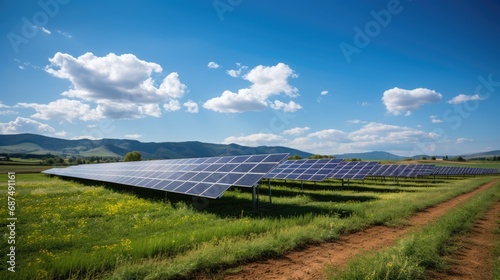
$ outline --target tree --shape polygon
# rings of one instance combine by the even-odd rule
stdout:
[[[434,156],[431,157],[432,160],[436,160],[436,157]]]
[[[325,155],[316,154],[312,155],[308,158],[311,159],[317,159],[330,158],[334,158],[336,157],[329,155]]]
[[[124,161],[142,161],[140,152],[136,151],[132,151],[127,153],[124,158]]]
[[[456,159],[456,161],[462,162],[466,161],[462,156],[458,156]]]
[[[287,159],[290,160],[299,160],[303,158],[298,155],[294,155],[292,156],[291,156]]]

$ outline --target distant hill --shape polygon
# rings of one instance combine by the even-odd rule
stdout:
[[[476,159],[491,158],[495,156],[498,157],[500,156],[500,150],[495,150],[493,151],[477,153],[465,155],[462,156],[466,159]]]
[[[372,151],[374,152],[356,153],[348,153],[335,155],[336,158],[348,159],[357,158],[355,159],[370,160],[402,160],[406,158],[391,153],[380,151]]]
[[[84,156],[123,157],[127,152],[134,151],[139,151],[144,159],[161,159],[178,158],[201,157],[238,155],[272,153],[288,153],[291,155],[299,155],[305,159],[313,154],[302,151],[285,147],[278,146],[274,147],[263,146],[257,147],[248,147],[235,144],[218,144],[204,143],[195,141],[181,142],[162,142],[158,143],[152,142],[142,142],[135,140],[113,139],[90,140],[86,139],[74,140],[69,140],[50,137],[34,134],[14,134],[10,135],[0,135],[0,153],[17,154],[33,154],[42,155],[50,153],[54,155],[65,156]]]

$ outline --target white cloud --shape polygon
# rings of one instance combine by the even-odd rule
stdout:
[[[1,110],[4,109],[9,109],[12,107],[4,104],[0,101],[0,115],[8,115],[17,114],[19,113],[13,110]]]
[[[238,69],[234,70],[235,69],[228,70],[225,72],[229,75],[234,78],[239,77],[241,75],[242,71],[248,69],[248,66],[242,65],[240,63],[236,63]]]
[[[282,135],[272,134],[260,133],[236,137],[229,137],[225,139],[224,143],[237,143],[243,145],[255,146],[266,145],[280,145],[320,154],[338,154],[352,152],[362,152],[380,150],[399,153],[403,151],[406,155],[413,151],[413,155],[423,153],[417,149],[423,144],[430,143],[436,143],[439,139],[439,135],[421,130],[407,127],[373,122],[368,122],[358,129],[348,132],[335,129],[327,129],[311,132],[304,136],[300,136],[306,131],[309,131],[309,129],[299,127],[283,131]]]
[[[326,90],[323,91],[322,90],[320,94],[323,95],[323,96],[328,94],[329,92]]]
[[[162,67],[158,64],[141,60],[132,54],[117,55],[112,53],[102,57],[98,57],[89,52],[76,58],[68,54],[58,52],[48,60],[52,63],[44,68],[46,72],[56,77],[69,80],[71,84],[70,89],[62,94],[68,97],[80,99],[87,102],[93,102],[97,104],[96,109],[92,109],[102,118],[112,118],[131,119],[149,116],[160,117],[161,113],[158,103],[168,102],[163,108],[173,108],[172,105],[187,92],[187,86],[180,82],[178,73],[172,72],[160,81],[156,81],[152,74],[162,72]]]
[[[300,135],[311,129],[308,127],[296,127],[291,129],[285,130],[281,133],[283,134],[288,135]]]
[[[0,109],[12,108],[10,106],[3,104],[0,100]]]
[[[443,120],[439,119],[438,116],[432,115],[430,117],[432,123],[443,123]]]
[[[66,137],[67,133],[66,131],[62,131],[54,133],[55,136],[60,137]]]
[[[18,103],[15,107],[22,108],[31,108],[38,112],[30,117],[46,120],[55,119],[66,120],[70,122],[76,119],[85,120],[83,121],[92,120],[97,120],[103,117],[94,110],[90,109],[90,105],[81,102],[77,100],[61,99],[56,100],[47,104],[29,103]]]
[[[220,67],[220,65],[215,62],[209,62],[207,65],[207,67],[212,69],[216,69]]]
[[[298,77],[288,65],[280,63],[274,66],[264,66],[260,65],[254,68],[242,78],[252,83],[250,87],[241,89],[237,93],[227,90],[223,92],[221,96],[213,98],[205,102],[203,106],[204,108],[219,112],[232,113],[250,111],[259,111],[265,109],[268,105],[268,98],[274,95],[278,95],[283,94],[292,98],[298,96],[298,89],[288,84],[288,78],[294,78]],[[280,109],[296,110],[300,105],[294,102],[293,104],[288,103],[288,106],[274,104],[274,106],[279,106]]]
[[[11,115],[18,114],[18,112],[13,110],[6,110],[4,111],[0,111],[0,115]]]
[[[388,112],[396,116],[402,114],[403,112],[406,116],[410,116],[411,112],[418,109],[422,106],[426,104],[434,103],[438,102],[442,99],[442,95],[433,90],[422,88],[418,88],[411,90],[401,89],[396,87],[385,91],[383,95],[382,100]]]
[[[72,35],[67,32],[61,31],[62,30],[57,30],[58,33],[67,38],[70,39],[72,38]]]
[[[266,145],[271,146],[280,146],[284,144],[285,139],[281,136],[273,134],[263,133],[256,133],[258,134],[253,134],[245,136],[234,137],[234,136],[226,138],[223,143],[225,144],[229,144],[233,143],[241,145],[254,147]]]
[[[458,138],[454,141],[458,144],[466,143],[469,142],[473,142],[473,139],[467,138]]]
[[[41,26],[34,25],[33,28],[35,28],[45,33],[50,35],[52,32],[44,27],[39,27]]]
[[[140,134],[127,134],[123,136],[126,138],[135,139],[137,139],[141,137],[143,136]]]
[[[302,109],[302,106],[298,104],[293,101],[290,101],[287,103],[282,102],[278,100],[275,100],[274,103],[270,103],[270,107],[277,110],[283,109],[284,112],[295,112],[298,110]]]
[[[240,89],[237,94],[227,90],[224,91],[220,97],[213,98],[207,101],[203,105],[203,107],[217,112],[228,113],[237,113],[249,111],[261,111],[267,107],[266,101],[253,96],[250,89]]]
[[[191,113],[198,113],[198,104],[195,102],[191,100],[189,100],[182,105],[185,107],[186,107],[188,112]]]
[[[17,117],[16,120],[5,123],[0,123],[0,134],[5,134],[26,133],[50,134],[55,133],[55,129],[48,125],[28,118],[21,117]]]
[[[176,111],[180,109],[181,108],[180,103],[178,100],[172,99],[163,105],[163,106],[166,111]]]
[[[457,96],[446,102],[450,104],[458,104],[463,103],[469,101],[477,101],[486,99],[485,97],[481,97],[481,96],[477,94],[473,95],[468,95],[460,94]]]
[[[346,123],[349,124],[363,124],[368,122],[360,120],[354,119],[356,120],[347,120]]]

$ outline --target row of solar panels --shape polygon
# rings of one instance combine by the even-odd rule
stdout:
[[[73,166],[65,168],[54,168],[42,172],[47,174],[108,182],[211,198],[220,197],[230,186],[253,187],[262,179],[278,179],[308,181],[322,181],[327,178],[340,179],[356,179],[361,180],[368,176],[413,177],[436,175],[459,175],[463,174],[472,175],[500,173],[498,169],[459,167],[442,167],[429,164],[416,164],[382,165],[377,162],[346,162],[339,159],[297,160],[286,160],[288,153],[276,154],[200,158],[112,163]]]
[[[220,198],[224,192],[232,186],[253,187],[268,173],[289,156],[285,153],[281,154],[274,154],[239,156],[217,157],[182,159],[127,162],[80,165],[63,168],[53,168],[42,172],[46,174],[115,183],[133,186],[210,198]]]

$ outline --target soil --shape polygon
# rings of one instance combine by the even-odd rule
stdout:
[[[374,226],[358,232],[344,235],[335,241],[318,245],[312,245],[300,250],[291,252],[281,257],[253,262],[241,265],[237,272],[224,275],[205,275],[196,278],[201,279],[223,278],[228,279],[247,279],[251,280],[258,279],[325,279],[324,266],[340,267],[344,265],[352,258],[357,255],[370,250],[378,250],[395,244],[396,240],[408,232],[417,230],[422,226],[431,222],[440,217],[458,204],[467,200],[475,194],[493,186],[499,178],[468,193],[460,195],[447,201],[426,209],[411,216],[404,227],[392,228],[384,226]],[[484,251],[482,247],[475,247],[493,240],[486,232],[483,236],[479,236],[477,242],[475,238],[468,241],[464,248],[460,253],[467,265],[462,264],[457,261],[457,267],[463,267],[456,270],[457,275],[452,277],[460,278],[469,275],[480,275],[475,272],[475,265],[471,265],[471,257],[478,266],[487,259],[491,260],[491,255],[477,256]],[[479,232],[483,226],[487,232],[490,225],[478,224],[474,232]],[[497,204],[493,215],[497,218],[499,213]],[[482,276],[476,279],[492,279]],[[486,222],[487,219],[480,222]]]
[[[488,210],[482,218],[477,221],[472,230],[468,235],[459,238],[454,242],[458,245],[459,249],[447,258],[451,266],[445,271],[437,273],[432,276],[433,279],[442,279],[446,280],[457,279],[475,279],[479,280],[488,279],[493,279],[493,261],[492,251],[495,244],[495,230],[499,221],[500,213],[500,203],[497,203]]]

